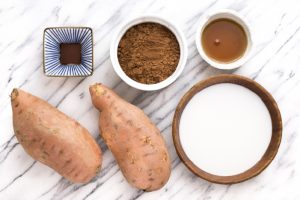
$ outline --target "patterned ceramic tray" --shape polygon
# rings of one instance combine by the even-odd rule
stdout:
[[[43,63],[44,71],[45,75],[50,76],[58,76],[56,77],[65,76],[88,76],[92,75],[93,71],[93,40],[92,29],[87,27],[55,27],[51,28],[46,28],[44,32],[43,55],[44,60]],[[75,63],[61,64],[61,44],[81,44],[81,57],[81,63]]]

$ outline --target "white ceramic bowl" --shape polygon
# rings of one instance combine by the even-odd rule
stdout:
[[[199,52],[201,56],[207,63],[216,68],[220,69],[224,69],[228,70],[237,68],[244,64],[248,59],[250,55],[252,47],[253,42],[252,41],[251,32],[248,24],[244,18],[244,17],[235,11],[226,9],[221,9],[223,10],[216,11],[202,17],[198,26],[198,28],[196,32],[196,45]],[[205,27],[211,22],[215,20],[221,18],[225,18],[230,19],[236,22],[241,25],[244,30],[245,30],[247,38],[247,48],[243,56],[240,58],[232,62],[224,63],[215,61],[215,60],[208,57],[203,48],[201,40],[202,33]]]
[[[187,49],[187,45],[182,32],[173,24],[165,19],[157,16],[151,15],[143,16],[129,21],[122,26],[114,37],[113,37],[110,49],[110,57],[113,67],[115,71],[121,79],[129,85],[137,89],[148,91],[152,91],[161,89],[169,85],[175,81],[179,76],[182,72],[184,68],[186,63],[188,50]],[[122,69],[119,63],[117,53],[120,40],[127,30],[133,26],[145,22],[151,22],[158,23],[168,28],[176,37],[179,44],[180,50],[180,55],[179,62],[175,71],[171,76],[164,80],[158,83],[154,84],[146,84],[140,83],[128,77]]]

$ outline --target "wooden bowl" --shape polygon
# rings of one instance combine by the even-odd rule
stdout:
[[[178,155],[184,164],[196,175],[208,181],[221,184],[229,184],[238,183],[249,179],[257,175],[263,171],[272,161],[277,153],[278,149],[280,145],[282,134],[282,124],[281,115],[278,107],[275,101],[269,92],[256,82],[252,80],[242,76],[225,74],[212,77],[206,80],[202,81],[198,83],[194,86],[183,96],[176,109],[173,121],[172,128],[172,132],[174,144]],[[184,151],[180,141],[179,132],[179,127],[181,115],[187,104],[191,99],[194,95],[205,88],[218,83],[231,83],[240,85],[245,87],[249,89],[258,95],[262,100],[265,104],[270,114],[272,123],[272,133],[271,140],[268,147],[266,151],[260,160],[252,167],[246,171],[242,173],[230,176],[221,176],[208,173],[204,171],[194,164],[187,156]]]

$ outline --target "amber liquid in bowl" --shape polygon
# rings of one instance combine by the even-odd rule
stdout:
[[[204,29],[202,33],[201,40],[204,51],[208,57],[218,62],[224,63],[228,63],[233,62],[237,60],[243,56],[246,51],[248,43],[247,40],[247,36],[245,31],[241,25],[231,19],[221,18],[222,19],[217,19],[209,23]]]

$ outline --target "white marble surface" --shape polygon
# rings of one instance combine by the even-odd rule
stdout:
[[[109,1],[99,0],[87,0],[83,1],[65,0],[38,1],[30,0],[0,0],[0,7],[0,196],[0,200],[21,199],[146,199],[207,199],[230,200],[234,199],[279,200],[300,199],[300,137],[300,3],[296,0],[261,1],[257,0],[222,1],[200,0],[186,1],[164,0],[152,0],[148,1],[120,0]],[[231,8],[246,16],[253,30],[255,46],[252,58],[243,67],[231,72],[253,78],[271,92],[278,103],[281,110],[284,126],[282,143],[278,154],[270,166],[259,176],[243,183],[228,186],[209,183],[195,176],[180,162],[173,145],[171,135],[171,124],[175,108],[181,97],[193,84],[210,76],[224,72],[208,66],[197,53],[194,41],[197,22],[203,13],[220,8]],[[26,154],[13,135],[9,95],[13,87],[19,87],[45,99],[67,114],[80,121],[96,138],[104,152],[104,161],[102,170],[93,181],[84,185],[71,184],[51,169],[35,161]],[[162,131],[172,157],[172,173],[169,181],[161,190],[149,193],[139,191],[127,184],[113,158],[98,134],[98,114],[91,104],[87,86],[95,82],[102,82],[115,89],[119,94],[145,111]],[[145,13],[154,13],[163,16],[176,23],[182,28],[188,43],[189,53],[187,65],[182,75],[169,87],[156,92],[141,92],[130,87],[121,81],[113,71],[109,57],[109,46],[112,35],[119,25],[130,18]],[[44,28],[51,26],[65,26],[63,25],[86,26],[93,28],[94,33],[95,69],[93,77],[84,78],[51,78],[43,76],[42,63],[42,36]]]

